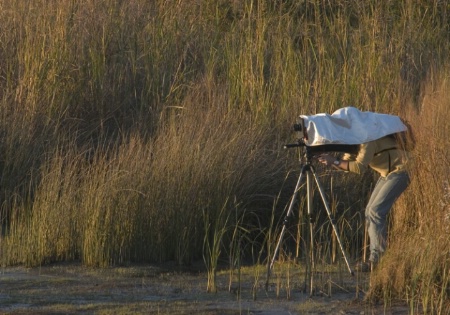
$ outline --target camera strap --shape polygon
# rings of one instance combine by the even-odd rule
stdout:
[[[384,149],[374,154],[376,155],[373,156],[378,156],[382,153],[388,151],[397,149],[397,147],[393,147],[385,149]]]

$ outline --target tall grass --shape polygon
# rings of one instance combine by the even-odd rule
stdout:
[[[404,116],[415,125],[418,142],[412,169],[413,185],[396,205],[391,232],[390,251],[385,264],[398,263],[401,257],[409,257],[417,270],[404,263],[375,284],[385,292],[410,298],[432,312],[444,312],[448,299],[448,242],[443,231],[448,200],[448,162],[446,145],[450,133],[444,118],[449,116],[446,94],[449,44],[448,5],[442,1],[417,2],[413,1],[275,1],[255,0],[181,1],[107,0],[19,1],[7,0],[0,2],[0,125],[1,173],[0,186],[2,233],[2,263],[36,265],[54,261],[78,259],[87,265],[102,266],[142,261],[188,263],[203,256],[205,233],[227,232],[220,245],[226,247],[236,228],[233,222],[239,222],[243,249],[271,248],[267,241],[280,225],[269,228],[283,217],[283,205],[290,195],[300,167],[294,152],[281,151],[282,145],[295,139],[291,129],[297,115],[329,112],[346,105]],[[361,256],[363,231],[361,213],[375,177],[324,173],[322,179],[331,197],[344,243],[352,258]],[[336,252],[328,242],[331,231],[319,210],[318,254],[333,262]],[[214,231],[208,230],[223,210],[238,214]],[[298,226],[298,240],[303,239],[304,228]],[[305,212],[300,201],[299,218]],[[414,250],[418,243],[424,246],[419,252]],[[244,251],[239,259],[251,254]]]
[[[415,122],[415,133],[417,140],[416,148],[413,152],[412,183],[395,207],[392,220],[390,249],[386,261],[386,265],[375,276],[373,280],[373,294],[398,295],[400,291],[409,299],[412,311],[436,314],[444,314],[450,310],[450,306],[448,298],[449,282],[448,265],[450,261],[449,216],[450,211],[448,193],[448,180],[450,173],[450,163],[448,143],[448,136],[450,132],[446,117],[450,114],[450,99],[447,92],[449,87],[448,75],[442,75],[433,83],[431,79],[424,90],[422,106],[420,111],[410,111],[410,120]]]

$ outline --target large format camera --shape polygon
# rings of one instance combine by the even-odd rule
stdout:
[[[304,146],[308,151],[316,153],[333,151],[338,152],[355,153],[360,144],[379,139],[385,136],[408,130],[407,128],[398,116],[371,112],[369,111],[363,112],[356,108],[350,106],[339,109],[332,114],[321,113],[314,115],[300,115],[297,121],[294,125],[294,131],[298,133],[298,142],[295,146]]]
[[[285,145],[285,148],[301,147],[305,147],[307,155],[316,155],[320,153],[329,152],[340,152],[353,154],[357,154],[359,145],[337,144],[308,145],[308,134],[307,129],[304,118],[299,117],[297,122],[293,126],[294,131],[297,133],[297,143],[293,144],[289,144]]]

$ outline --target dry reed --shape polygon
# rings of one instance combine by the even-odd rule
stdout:
[[[136,262],[158,262],[174,260],[181,264],[202,258],[206,232],[225,233],[217,242],[228,249],[238,221],[243,248],[269,248],[281,217],[299,167],[294,153],[281,150],[283,144],[293,139],[291,127],[297,115],[331,111],[350,104],[362,109],[398,114],[414,123],[418,139],[412,171],[415,181],[395,207],[387,265],[396,265],[387,276],[381,268],[375,287],[392,295],[411,298],[413,309],[419,304],[428,312],[444,313],[448,308],[448,173],[448,103],[447,90],[449,7],[445,2],[383,1],[379,2],[317,1],[146,1],[142,0],[28,1],[3,0],[0,4],[0,110],[2,263],[36,265],[57,261],[77,259],[88,265],[103,266]],[[347,249],[354,258],[361,256],[363,229],[361,212],[374,179],[371,173],[361,178],[332,174],[323,181],[333,178],[333,185],[327,185]],[[332,233],[326,224],[319,226],[317,255],[325,261],[335,260],[336,251],[326,242]],[[223,211],[234,212],[233,220],[217,221]],[[297,226],[299,240],[304,238],[304,228]],[[253,255],[249,251],[238,254],[240,260]],[[211,232],[212,222],[224,223]],[[299,218],[304,211],[300,203]]]

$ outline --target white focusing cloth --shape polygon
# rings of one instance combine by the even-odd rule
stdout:
[[[354,107],[345,107],[336,111],[331,115],[323,113],[310,116],[300,115],[303,118],[308,138],[304,143],[309,146],[314,146],[330,144],[340,144],[353,145],[360,144],[378,139],[390,134],[405,131],[408,129],[398,116],[393,115],[376,113],[368,111],[363,112]]]

